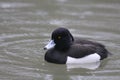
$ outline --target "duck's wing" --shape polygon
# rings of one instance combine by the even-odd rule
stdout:
[[[83,44],[85,45],[78,44],[74,44],[74,46],[73,44],[68,52],[68,56],[76,58],[81,58],[87,56],[91,54],[94,54],[95,53],[99,55],[101,60],[107,57],[109,53],[109,52],[105,47],[93,45],[91,44]]]
[[[86,56],[92,54],[96,53],[96,47],[94,45],[90,45],[86,44],[86,45],[75,44],[73,45],[72,45],[67,54],[68,54],[68,56],[76,58],[81,58]]]
[[[79,44],[84,45],[84,44],[97,46],[102,47],[106,47],[102,44],[97,42],[95,42],[81,38],[76,38],[75,37],[74,44]]]

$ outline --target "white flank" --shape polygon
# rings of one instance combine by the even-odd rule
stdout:
[[[99,62],[100,60],[100,56],[96,53],[89,55],[82,58],[73,58],[68,56],[67,58],[67,62],[65,63],[70,64],[83,64],[90,63]]]

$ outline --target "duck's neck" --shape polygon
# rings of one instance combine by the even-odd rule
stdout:
[[[66,42],[63,42],[65,43],[60,43],[57,45],[55,45],[55,49],[62,52],[68,51],[73,42],[68,42],[70,43]]]

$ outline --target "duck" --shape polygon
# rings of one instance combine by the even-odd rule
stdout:
[[[99,62],[104,59],[108,57],[108,53],[109,55],[110,53],[103,44],[96,42],[80,38],[76,37],[73,37],[73,36],[70,31],[66,28],[62,27],[58,27],[60,28],[55,29],[52,33],[50,42],[43,48],[46,50],[47,50],[44,57],[45,61],[52,63],[59,64],[68,64],[70,63],[75,64],[73,63],[78,64],[82,63],[82,64],[86,63],[90,63]]]

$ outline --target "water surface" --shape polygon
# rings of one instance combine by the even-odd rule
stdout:
[[[120,23],[120,1],[118,0],[1,0],[0,3],[0,80],[110,80],[114,79],[115,80],[119,80],[120,78]],[[106,59],[101,62],[100,66],[96,69],[92,70],[80,67],[79,68],[67,69],[68,65],[61,65],[48,63],[44,61],[44,55],[46,51],[43,50],[43,48],[47,43],[50,39],[51,32],[58,27],[64,27],[69,29],[74,36],[79,37],[85,38],[91,40],[99,42],[105,45],[109,51],[113,53],[113,55]]]

